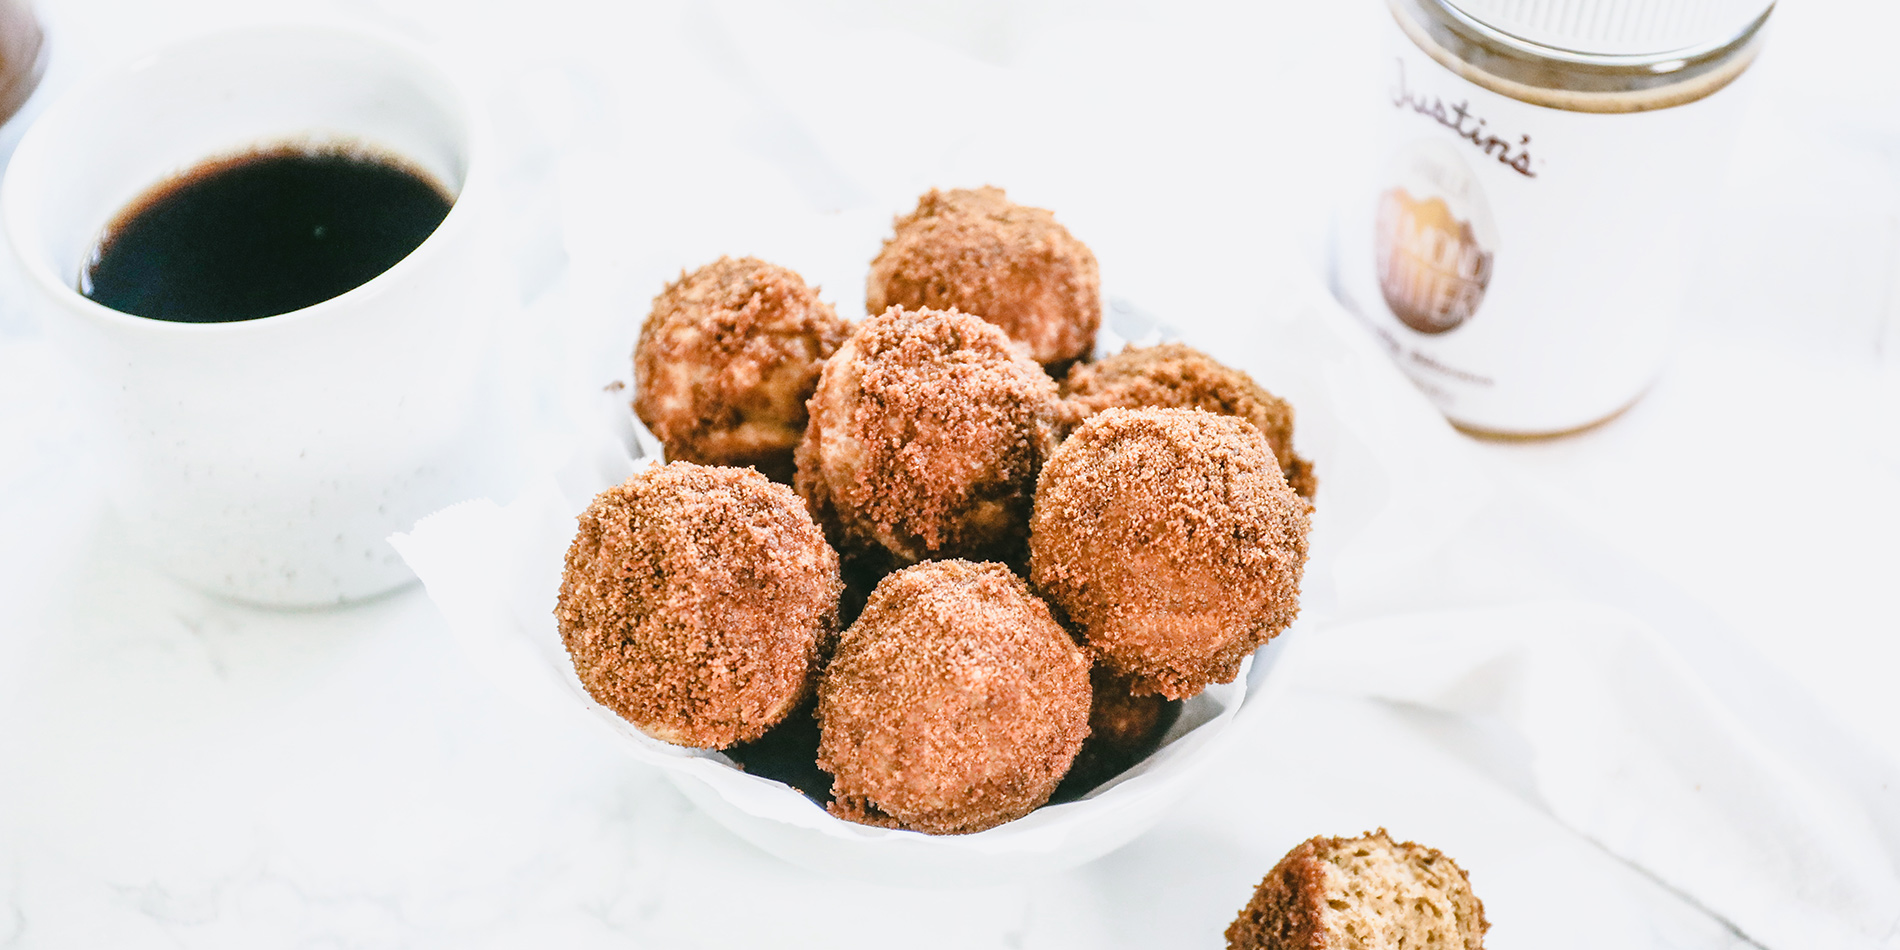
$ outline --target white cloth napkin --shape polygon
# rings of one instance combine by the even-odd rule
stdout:
[[[1479,728],[1504,729],[1515,742],[1490,744],[1475,764],[1507,784],[1518,784],[1557,819],[1724,920],[1753,941],[1772,948],[1895,946],[1900,913],[1900,877],[1896,877],[1890,844],[1866,806],[1833,776],[1805,771],[1776,752],[1726,709],[1677,651],[1645,623],[1621,611],[1581,601],[1542,601],[1508,606],[1407,614],[1331,627],[1290,653],[1283,674],[1307,688],[1334,690],[1465,717]]]
[[[1309,577],[1307,608],[1324,614],[1277,671],[1292,687],[1352,694],[1455,716],[1494,741],[1462,744],[1459,754],[1547,810],[1554,818],[1733,927],[1743,938],[1772,949],[1900,946],[1900,770],[1852,737],[1708,613],[1515,484],[1487,476],[1460,437],[1430,411],[1369,340],[1310,277],[1291,273],[1271,290],[1294,305],[1262,332],[1287,335],[1287,346],[1241,348],[1353,353],[1330,361],[1321,391],[1297,394],[1303,423],[1319,422],[1321,571]],[[1257,360],[1246,367],[1264,379],[1300,377]]]

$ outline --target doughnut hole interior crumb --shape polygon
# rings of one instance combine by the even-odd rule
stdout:
[[[1335,947],[1377,950],[1480,950],[1489,923],[1464,871],[1442,852],[1410,842],[1394,843],[1383,829],[1357,838],[1313,838],[1297,846],[1271,870],[1225,935],[1229,950],[1324,950]]]

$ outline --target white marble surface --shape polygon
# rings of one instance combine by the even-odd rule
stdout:
[[[26,320],[0,307],[0,947],[790,946],[1211,947],[1263,872],[1298,839],[1385,826],[1455,854],[1488,904],[1494,947],[1728,947],[1743,939],[1674,892],[1563,828],[1480,761],[1493,738],[1446,717],[1292,689],[1251,744],[1156,830],[1099,863],[1026,886],[947,891],[877,887],[812,876],[750,849],[604,741],[517,705],[463,665],[431,604],[415,589],[339,612],[271,614],[202,599],[126,556],[94,497],[91,455],[58,364]],[[928,185],[993,181],[1057,213],[1095,248],[1111,282],[1215,349],[1269,302],[1247,299],[1270,233],[1293,234],[1318,265],[1331,195],[1355,161],[1365,27],[1378,5],[910,4],[452,4],[435,0],[335,0],[323,4],[42,0],[58,41],[51,88],[179,32],[284,13],[359,18],[409,33],[479,64],[499,121],[513,131],[522,284],[529,293],[563,281],[606,303],[548,317],[516,338],[524,372],[554,373],[569,394],[610,378],[659,279],[725,251],[776,258],[820,282],[843,313],[861,309],[861,274],[889,217]],[[1900,697],[1887,684],[1900,657],[1893,579],[1900,569],[1900,69],[1883,48],[1900,24],[1884,4],[1815,1],[1779,11],[1738,162],[1710,213],[1682,355],[1648,398],[1607,427],[1554,443],[1478,446],[1488,462],[1727,623],[1736,648],[1760,653],[1883,754],[1900,758]]]

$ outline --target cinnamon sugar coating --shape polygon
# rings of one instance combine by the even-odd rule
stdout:
[[[887,576],[873,593],[858,620],[843,635],[818,687],[819,766],[834,775],[832,813],[847,820],[937,834],[974,833],[1020,817],[1044,803],[1067,771],[1088,731],[1090,704],[1089,659],[1021,580],[1001,565],[952,560],[926,562]]]
[[[964,312],[894,309],[864,322],[827,364],[809,404],[810,422],[798,450],[795,485],[835,544],[849,558],[887,568],[931,558],[953,557],[1021,561],[1037,473],[1056,443],[1061,407],[1055,383],[1034,363],[1016,353],[1000,329]]]
[[[1098,267],[1094,255],[1046,210],[1013,204],[998,187],[931,191],[920,197],[916,210],[894,222],[894,233],[873,261],[866,286],[866,313],[877,314],[894,305],[915,309],[959,309],[998,324],[1038,362],[1057,371],[1091,351],[1101,317]]]
[[[1133,692],[1183,699],[1213,682],[1231,682],[1243,658],[1289,625],[1298,613],[1300,580],[1307,554],[1308,507],[1288,486],[1259,429],[1245,420],[1192,409],[1110,409],[1082,424],[1053,455],[1041,473],[1031,525],[1030,575],[1038,589],[1084,632],[1099,661],[1130,679]]]
[[[635,411],[665,446],[667,458],[716,465],[755,466],[778,482],[791,482],[793,451],[806,426],[806,402],[816,384],[823,363],[847,337],[850,326],[793,271],[753,258],[721,258],[668,285],[655,299],[634,352],[636,386]]]
[[[597,496],[580,516],[578,531],[568,551],[556,612],[559,629],[582,684],[594,698],[654,738],[686,746],[718,749],[757,738],[811,694],[823,650],[835,634],[841,585],[838,559],[796,495],[751,469],[708,467],[676,461],[644,470]]]
[[[1310,501],[1318,485],[1310,462],[1292,452],[1294,417],[1292,406],[1264,390],[1247,373],[1225,366],[1195,348],[1176,342],[1147,347],[1128,346],[1120,353],[1092,363],[1074,365],[1062,387],[1081,419],[1111,407],[1193,408],[1247,419],[1262,431],[1291,488]]]
[[[1078,797],[1124,772],[1155,751],[1164,732],[1178,717],[1179,709],[1156,694],[1134,695],[1128,678],[1099,663],[1091,671],[1092,702],[1089,719],[1090,734],[1081,747],[1058,795],[1072,788]]]

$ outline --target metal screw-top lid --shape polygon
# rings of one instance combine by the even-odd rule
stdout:
[[[1615,56],[1645,56],[1718,47],[1735,40],[1773,6],[1773,0],[1439,0],[1447,6],[1486,27],[1530,43],[1581,54]]]

